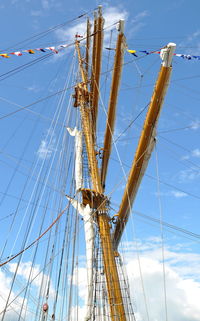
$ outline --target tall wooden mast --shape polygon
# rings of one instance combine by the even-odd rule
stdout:
[[[125,311],[122,296],[119,279],[111,237],[110,228],[110,219],[107,212],[106,205],[106,198],[103,194],[103,190],[100,177],[96,156],[95,147],[95,138],[93,130],[92,132],[93,124],[93,119],[92,108],[89,107],[90,94],[88,91],[88,80],[86,72],[83,65],[83,60],[81,56],[79,44],[77,40],[76,44],[76,48],[78,55],[79,65],[82,79],[82,83],[79,84],[77,88],[79,100],[77,105],[80,105],[80,109],[82,121],[82,125],[85,141],[88,158],[89,167],[92,183],[93,190],[89,191],[82,191],[83,195],[83,201],[87,193],[87,199],[90,206],[96,209],[96,214],[99,230],[102,248],[104,268],[105,272],[110,310],[111,320],[114,321],[119,320],[126,321]],[[97,86],[97,93],[100,90]],[[98,84],[95,81],[95,87]],[[97,50],[98,52],[98,45]]]
[[[102,16],[102,6],[98,6],[98,15],[97,19],[95,14],[94,25],[94,31],[93,46],[92,67],[91,88],[91,104],[90,104],[92,112],[92,118],[93,124],[92,128],[93,132],[93,135],[96,136],[96,126],[98,111],[99,86],[100,77],[101,65],[102,50],[103,38],[103,30],[104,20]]]
[[[146,118],[143,129],[135,155],[125,190],[119,210],[118,217],[113,235],[111,238],[110,225],[110,219],[107,212],[107,197],[103,194],[108,164],[111,151],[111,142],[114,129],[116,107],[123,57],[124,45],[123,22],[120,22],[120,31],[117,42],[113,74],[109,103],[108,116],[104,140],[103,157],[101,172],[99,171],[95,148],[96,142],[96,130],[97,110],[99,94],[99,87],[103,31],[103,19],[101,11],[101,7],[99,7],[99,14],[94,20],[92,70],[90,90],[89,93],[88,67],[84,68],[84,60],[87,66],[89,61],[89,22],[87,30],[86,60],[82,59],[78,40],[76,46],[82,82],[77,85],[76,90],[76,106],[80,106],[82,125],[88,159],[90,173],[92,184],[92,190],[82,189],[83,205],[89,204],[95,211],[101,242],[104,268],[106,279],[108,297],[110,308],[111,321],[126,321],[126,317],[115,256],[115,250],[118,245],[130,212],[132,205],[155,143],[156,127],[163,101],[168,85],[171,72],[171,63],[175,45],[170,43],[167,47],[161,50],[162,64]]]
[[[88,78],[89,62],[89,58],[90,44],[91,36],[90,38],[91,30],[91,25],[89,19],[87,19],[87,30],[86,45],[86,49],[85,60],[86,64],[85,65],[86,75]]]
[[[114,247],[117,248],[130,213],[132,204],[136,196],[141,180],[143,176],[153,149],[155,142],[156,131],[156,127],[165,95],[167,90],[172,69],[171,64],[173,55],[176,45],[172,43],[169,43],[166,48],[162,49],[161,52],[162,63],[156,84],[154,90],[148,111],[146,117],[143,128],[135,155],[129,175],[124,193],[119,210],[117,222],[115,228],[113,235],[113,239]]]
[[[119,26],[119,31],[116,48],[113,71],[109,102],[108,109],[107,121],[104,139],[103,154],[102,160],[101,175],[101,181],[103,188],[105,187],[105,183],[108,165],[110,155],[111,151],[111,146],[112,138],[114,131],[115,120],[117,101],[119,87],[121,75],[123,59],[124,49],[124,21],[120,19]]]

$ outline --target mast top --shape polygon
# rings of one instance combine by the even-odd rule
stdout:
[[[161,49],[160,56],[162,60],[162,65],[165,67],[170,67],[172,63],[172,60],[174,52],[176,48],[176,44],[174,43],[168,43],[168,44],[165,48]]]
[[[117,25],[117,29],[120,33],[124,33],[124,23],[125,23],[124,19],[119,20],[119,23]]]
[[[98,8],[98,12],[99,16],[102,16],[102,5],[99,5]]]

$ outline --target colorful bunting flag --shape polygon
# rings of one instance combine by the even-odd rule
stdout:
[[[138,52],[146,53],[144,54],[149,55],[151,53],[145,50],[141,50]]]
[[[57,54],[58,54],[58,50],[55,49],[55,47],[48,47],[44,49],[48,49],[52,51]]]
[[[22,56],[22,53],[20,52],[14,52],[10,53],[10,54],[18,56]]]
[[[6,58],[10,58],[10,56],[6,53],[2,54],[0,54],[0,56]]]
[[[70,45],[68,44],[63,44],[56,47],[53,46],[45,48],[30,49],[19,51],[8,53],[0,53],[0,57],[6,58],[10,58],[10,56],[8,55],[23,56],[21,55],[25,52],[31,54],[35,54],[36,51],[45,52],[48,50],[49,50],[57,54],[59,53],[59,49],[64,48],[66,48]],[[137,57],[139,56],[135,53],[137,52],[144,53],[142,54],[149,55],[155,53],[160,54],[160,48],[159,51],[154,51],[140,50],[138,51],[126,48],[127,52],[133,55],[133,56]],[[174,56],[180,57],[184,59],[190,60],[195,59],[200,60],[200,56],[199,55],[195,55],[183,54],[174,53]],[[75,38],[83,38],[81,35],[77,34],[76,33]],[[117,50],[114,48],[107,47],[104,49],[111,50]]]
[[[24,50],[24,52],[26,52],[30,54],[34,54],[36,52],[34,50],[30,49],[28,50]]]
[[[136,55],[136,50],[131,50],[127,49],[127,53],[128,52],[135,56],[135,57],[139,57]]]
[[[37,48],[36,50],[38,51],[45,52],[47,52],[42,48]]]

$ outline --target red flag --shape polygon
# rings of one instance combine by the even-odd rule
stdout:
[[[10,54],[18,56],[22,56],[22,53],[20,52],[14,52],[10,53]]]

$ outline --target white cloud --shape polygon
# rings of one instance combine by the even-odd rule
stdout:
[[[84,302],[86,295],[87,277],[87,272],[86,268],[82,267],[78,267],[80,268],[75,268],[74,271],[72,278],[73,278],[72,280],[74,285],[78,286],[79,292],[79,296]],[[71,281],[71,275],[68,275],[68,282],[70,285]],[[76,276],[79,275],[79,277]]]
[[[196,321],[199,319],[200,309],[198,298],[200,294],[200,284],[192,279],[185,279],[171,268],[167,263],[165,266],[166,290],[168,319],[175,321]],[[142,256],[140,262],[142,269],[143,280],[147,301],[148,313],[151,321],[164,320],[165,318],[164,293],[163,288],[163,269],[162,265],[158,260],[149,258]],[[140,273],[137,260],[131,259],[127,265],[127,272],[129,276],[130,287],[132,296],[135,300],[135,303],[137,307],[138,321],[147,320],[147,317],[144,302],[144,296],[141,283]]]
[[[49,130],[46,137],[46,138],[41,141],[39,148],[37,152],[38,157],[43,160],[43,159],[47,159],[51,157],[52,153],[55,152],[55,148],[56,140],[55,135],[52,131],[52,134]]]
[[[188,195],[186,193],[179,191],[174,191],[176,190],[172,191],[171,192],[171,193],[174,197],[179,198],[185,197]]]
[[[145,16],[146,18],[149,14],[147,10],[145,10],[139,13],[131,20],[129,24],[127,23],[128,17],[128,13],[126,10],[119,7],[107,7],[103,12],[103,16],[105,20],[104,27],[105,31],[104,32],[104,42],[108,42],[110,35],[109,31],[116,26],[112,26],[122,19],[125,20],[125,32],[128,37],[133,35],[134,34],[145,25],[144,20]],[[60,41],[64,41],[66,40],[71,43],[74,39],[74,37],[77,33],[83,36],[87,35],[86,34],[86,25],[85,21],[77,24],[70,28],[64,28],[56,31],[57,36]],[[113,41],[114,41],[115,36],[113,35],[114,36]]]
[[[50,1],[48,0],[42,0],[41,4],[42,2],[42,7],[45,9],[49,9],[50,5]]]
[[[0,271],[0,318],[2,318],[3,312],[5,308],[6,301],[10,291],[11,285],[11,278],[7,277],[6,274],[2,271]],[[19,318],[20,309],[23,299],[22,297],[19,297],[7,308],[4,320],[7,321],[15,321]],[[25,313],[27,302],[25,299],[24,306],[24,307],[21,318],[23,319]],[[14,291],[12,291],[10,297],[10,302],[14,299],[16,295],[15,295]],[[27,317],[30,318],[30,316],[29,311]]]
[[[140,261],[141,271],[140,270],[136,253],[135,242],[127,242],[122,244],[124,249],[125,267],[129,280],[131,296],[137,321],[148,321],[144,301],[144,295],[141,280],[141,273],[144,287],[149,317],[150,321],[158,321],[165,320],[164,292],[163,289],[163,270],[161,250],[161,241],[159,237],[152,237],[145,241],[138,241],[138,246],[140,254]],[[187,245],[185,250],[182,244],[174,244],[173,247],[165,245],[165,269],[166,291],[168,320],[179,321],[199,321],[200,309],[199,301],[200,293],[199,273],[200,255],[196,253],[189,252]],[[73,284],[77,286],[79,291],[79,297],[84,301],[86,289],[86,269],[82,267],[74,271]],[[11,283],[11,279],[6,277],[4,273],[0,271],[0,310],[1,312],[5,303],[5,298],[10,288]],[[12,305],[12,310],[7,311],[5,321],[14,321],[17,319],[20,307],[21,298],[19,297],[16,303]],[[18,276],[27,281],[31,270],[31,262],[26,262],[21,264],[18,270]],[[84,313],[84,307],[82,303],[80,306],[73,306],[71,312],[71,321],[76,321],[77,309],[79,314],[79,320]],[[32,279],[39,271],[39,266],[35,266],[32,272]],[[10,270],[13,274],[17,264],[13,263],[8,265]],[[34,285],[39,289],[41,282],[40,276]],[[16,293],[12,293],[13,299]]]
[[[40,10],[31,10],[31,16],[38,17],[38,16],[42,16],[43,14],[44,13]]]
[[[20,276],[25,280],[30,282],[30,280],[32,280],[34,281],[30,283],[39,289],[43,281],[43,288],[41,291],[45,290],[46,286],[49,281],[49,277],[40,271],[41,270],[39,265],[34,265],[36,266],[32,267],[32,262],[28,261],[30,262],[24,262],[20,263],[17,273],[19,277]],[[13,273],[15,273],[17,265],[16,263],[10,263],[9,266],[9,271]],[[51,282],[50,283],[50,291],[49,293],[52,298],[55,293],[55,291],[53,286]]]
[[[112,27],[113,29],[113,24],[118,22],[121,19],[126,19],[128,16],[127,12],[116,7],[109,7],[104,9],[106,10],[103,12],[103,16],[105,20],[104,28],[106,29],[104,37],[105,41],[107,40],[109,36],[108,32]],[[74,40],[74,38],[77,33],[81,35],[81,36],[85,36],[86,34],[86,22],[82,22],[77,24],[70,28],[64,28],[57,31],[56,32],[57,37],[60,41],[64,41],[67,40],[67,42],[75,41]],[[110,28],[108,27],[111,26]]]
[[[25,298],[23,309],[20,320],[29,320],[33,318],[34,311],[33,306],[38,303],[38,295],[40,291],[44,292],[49,281],[49,276],[48,276],[42,272],[39,265],[35,265],[32,269],[32,262],[24,262],[19,265],[17,273],[17,281],[14,286],[10,296],[9,303],[7,307],[4,321],[17,321],[20,314],[20,310],[24,299],[23,297],[24,293],[23,290],[27,285],[27,281],[29,281],[29,285],[31,285],[31,290],[29,296],[29,302],[27,306],[27,301]],[[4,273],[3,270],[0,270],[0,320],[2,317],[5,306],[11,287],[12,282],[12,278],[15,272],[17,267],[17,263],[9,263]],[[55,290],[51,281],[50,283],[49,300],[55,297]],[[41,287],[42,283],[43,285],[42,290]]]
[[[61,7],[61,3],[57,0],[41,0],[41,3],[43,10],[48,11],[46,10],[55,9],[59,9]]]
[[[192,123],[190,125],[191,129],[196,130],[200,128],[200,120],[196,119],[198,120],[192,121]]]
[[[129,242],[123,246],[126,250],[125,256],[126,260],[126,268],[130,283],[131,295],[136,306],[137,314],[137,321],[147,321],[147,316],[144,301],[144,295],[141,280],[141,273],[143,282],[147,304],[149,317],[150,321],[165,320],[164,292],[163,271],[161,244],[160,238],[152,238],[142,242],[138,240],[138,246],[140,253],[140,262],[138,262],[137,256],[135,257],[136,252],[134,242]],[[173,248],[165,245],[165,271],[166,289],[167,305],[168,319],[175,321],[197,321],[200,313],[200,307],[198,301],[200,293],[199,273],[200,255],[195,253],[187,252],[188,249],[184,249],[183,244],[174,244]]]
[[[144,25],[145,27],[144,17],[145,19],[148,15],[149,17],[149,12],[146,10],[143,11],[139,13],[132,19],[130,25],[131,23],[131,25],[128,30],[127,33],[127,37],[133,37]]]
[[[200,176],[200,171],[195,168],[194,169],[190,168],[192,169],[181,170],[178,175],[178,178],[180,182],[190,182],[199,178]]]
[[[155,195],[158,196],[162,196],[166,197],[173,196],[177,198],[178,198],[186,197],[187,195],[187,194],[181,191],[171,190],[172,191],[164,192],[155,192]]]
[[[181,157],[181,160],[188,160],[193,157],[198,158],[200,158],[200,149],[198,148],[197,148],[193,150],[188,154]]]
[[[180,48],[181,46],[188,47],[195,47],[195,53],[197,56],[200,52],[200,31],[199,29],[188,35],[186,39],[179,44]],[[189,49],[185,48],[187,54],[194,54],[194,49]]]
[[[40,91],[40,87],[38,87],[38,86],[33,84],[33,85],[28,86],[27,89],[29,91],[31,91],[37,93]]]
[[[141,272],[145,292],[149,317],[150,321],[158,321],[165,320],[164,292],[162,254],[161,249],[161,240],[157,237],[153,237],[145,241],[138,241],[138,246],[140,254],[140,263],[141,271],[140,270],[136,252],[135,242],[127,242],[122,245],[124,250],[123,254],[125,259],[125,267],[129,280],[132,301],[137,321],[148,321],[144,300],[144,294],[141,279]],[[181,244],[174,244],[174,247],[165,246],[165,270],[166,290],[167,306],[168,320],[179,321],[195,321],[199,320],[200,310],[199,300],[200,292],[199,273],[200,255],[191,252]],[[86,268],[80,268],[77,275],[81,276],[76,282],[74,277],[74,283],[79,289],[79,297],[84,300],[86,285]],[[82,305],[78,307],[74,306],[72,309],[74,316],[71,320],[77,321],[75,311],[79,310],[79,315],[84,313],[84,308]]]
[[[192,153],[193,158],[194,157],[198,157],[199,159],[200,155],[200,149],[197,148],[193,150]]]

